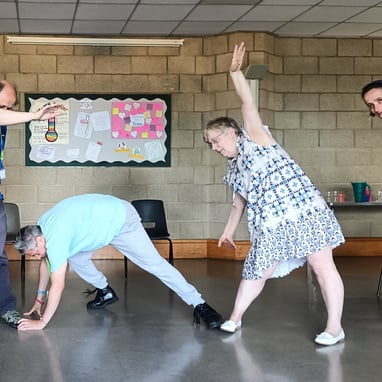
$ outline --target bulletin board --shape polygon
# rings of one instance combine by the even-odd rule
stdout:
[[[66,110],[58,117],[45,121],[32,121],[27,124],[26,132],[25,159],[26,166],[124,166],[167,167],[171,165],[170,156],[171,95],[139,94],[126,95],[119,94],[26,94],[25,95],[26,111],[36,111],[44,105],[51,102],[56,102],[64,104]]]

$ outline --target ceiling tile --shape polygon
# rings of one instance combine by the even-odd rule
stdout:
[[[202,22],[190,21],[185,21],[178,26],[174,31],[174,35],[199,35],[220,34],[232,23],[228,22],[224,23],[211,21],[207,22],[201,21]]]
[[[131,13],[134,9],[134,5],[115,4],[111,7],[110,4],[99,4],[95,5],[87,4],[79,4],[76,14],[76,19],[81,20],[126,20],[130,17]]]
[[[207,21],[209,20],[214,21],[218,21],[235,20],[243,15],[253,7],[248,6],[244,6],[228,5],[224,6],[204,5],[199,5],[187,16],[187,20],[195,21]]]
[[[261,0],[238,0],[234,1],[230,0],[201,0],[200,3],[202,5],[249,5],[253,6],[261,2]],[[146,0],[149,1],[151,0]]]
[[[342,37],[377,36],[382,26],[382,0],[229,0],[58,0],[0,0],[0,34],[11,33],[69,34],[128,36],[179,36],[184,35],[206,36],[235,31],[268,31],[281,36],[321,36]],[[23,24],[22,32],[18,31],[18,22]],[[19,15],[17,12],[16,3],[19,7]],[[20,15],[22,20],[15,21]]]
[[[382,7],[375,7],[375,8],[367,10],[349,19],[348,21],[358,23],[356,22],[367,23],[378,23],[382,22]]]
[[[376,31],[371,33],[366,36],[369,37],[382,37],[382,28],[381,28],[377,30]]]
[[[171,21],[182,20],[192,10],[193,6],[191,5],[174,5],[170,7],[169,6],[151,5],[138,5],[131,17],[131,20],[137,20],[150,21],[148,20],[164,21],[168,20]]]
[[[306,5],[310,5],[308,6],[316,5],[322,2],[320,1],[322,0],[263,0],[261,4],[264,5],[280,5],[287,6]]]
[[[24,3],[43,3],[46,5],[50,5],[53,3],[77,3],[77,0],[22,0],[17,2],[21,3],[20,2],[22,1]]]
[[[290,22],[276,30],[276,33],[279,33],[283,35],[289,35],[314,36],[322,32],[335,25],[335,23],[312,23],[294,22]]]
[[[180,4],[187,5],[195,5],[199,3],[203,3],[203,1],[201,2],[198,0],[143,0],[139,1],[136,1],[140,4],[146,4],[171,5],[177,4],[178,5],[182,5]],[[231,2],[233,1],[229,0],[230,3],[233,3]],[[221,0],[223,1],[225,0]]]
[[[239,21],[229,26],[225,31],[226,32],[243,31],[249,31],[253,30],[260,31],[266,31],[271,32],[275,30],[286,23],[282,22],[269,22]]]
[[[359,23],[352,23],[348,22],[350,23],[345,23],[337,25],[321,34],[321,36],[335,36],[350,37],[348,36],[357,37],[366,36],[373,32],[382,28],[382,23],[377,24]]]
[[[54,3],[77,3],[77,0],[41,0],[20,0],[19,3],[22,1],[24,3],[44,3],[48,5]]]
[[[339,7],[331,6],[333,7],[323,6],[318,6],[308,10],[300,16],[296,17],[294,21],[313,22],[338,22],[343,21],[365,10],[365,7]]]
[[[359,6],[361,5],[366,7],[371,6],[373,6],[379,3],[380,3],[380,1],[374,0],[324,0],[319,4],[322,5],[341,6]]]
[[[119,34],[122,30],[125,23],[122,21],[116,21],[94,20],[90,21],[88,20],[76,20],[73,25],[73,34],[85,34],[92,35],[90,34],[99,35],[101,34],[106,35],[115,35]]]
[[[306,6],[265,6],[259,5],[254,8],[250,11],[244,16],[243,15],[242,21],[288,21],[293,18],[296,17],[308,9],[310,8]]]
[[[18,33],[19,31],[18,20],[16,19],[0,19],[0,21],[2,33]]]
[[[0,2],[0,19],[15,18],[16,20],[17,16],[17,12],[15,3],[9,3],[11,2],[4,3]]]
[[[19,3],[19,14],[21,19],[56,19],[54,20],[62,19],[64,20],[73,19],[75,10],[75,4],[55,4],[54,8],[50,5],[38,3],[39,4],[25,3]]]
[[[136,4],[140,2],[139,0],[107,0],[109,1],[103,0],[78,0],[79,4],[105,4],[106,1],[107,3],[107,5],[112,6],[115,4]]]
[[[165,36],[169,35],[172,31],[178,24],[178,22],[168,22],[146,21],[130,21],[123,30],[121,34],[134,35],[160,35]]]
[[[71,24],[72,24],[70,20],[41,20],[21,19],[20,24],[21,33],[26,33],[32,34],[30,33],[41,34],[69,34],[71,29]]]

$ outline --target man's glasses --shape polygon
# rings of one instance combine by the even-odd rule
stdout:
[[[0,109],[8,110],[12,110],[13,109],[12,105],[11,107],[4,105],[0,105]]]

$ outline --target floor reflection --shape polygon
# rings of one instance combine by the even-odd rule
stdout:
[[[192,308],[184,303],[157,279],[129,264],[129,276],[126,282],[123,273],[123,260],[97,261],[97,266],[105,273],[120,299],[103,311],[87,312],[86,305],[88,301],[82,292],[89,286],[76,275],[68,271],[65,290],[57,312],[44,330],[36,332],[19,332],[4,325],[0,325],[0,354],[1,382],[25,381],[30,382],[189,382],[195,381],[222,382],[379,382],[381,364],[380,339],[382,335],[382,320],[381,299],[377,299],[375,294],[382,258],[338,258],[336,262],[345,284],[345,297],[343,326],[347,336],[345,342],[331,347],[318,347],[314,342],[315,335],[322,330],[326,320],[326,313],[317,281],[308,274],[305,266],[283,279],[270,280],[262,294],[246,313],[243,319],[243,328],[232,335],[218,331],[210,331],[202,324],[198,327],[192,326]],[[216,260],[176,260],[175,265],[214,308],[227,317],[231,311],[243,265],[239,262]],[[27,264],[25,285],[20,282],[20,262],[10,262],[12,288],[18,299],[18,309],[22,312],[28,309],[36,294],[38,268],[34,261]]]
[[[26,368],[25,371],[28,376],[25,380],[30,381],[46,381],[65,382],[66,380],[64,376],[63,367],[60,359],[58,347],[55,341],[55,335],[46,331],[24,331],[20,332],[17,332],[20,346],[23,350],[23,354],[20,360],[19,368],[23,368],[27,365],[36,365],[32,368]],[[15,380],[19,380],[17,377]]]

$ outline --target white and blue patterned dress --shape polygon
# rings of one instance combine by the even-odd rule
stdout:
[[[308,255],[316,252],[329,245],[334,248],[345,242],[339,223],[323,198],[320,192],[295,161],[276,143],[270,146],[261,146],[250,140],[244,131],[243,135],[238,137],[238,157],[230,160],[228,173],[223,179],[234,192],[240,194],[247,202],[248,226],[251,244],[251,248],[245,260],[242,273],[243,279],[250,280],[261,278],[263,271],[271,267],[275,261],[280,261],[279,265],[273,274],[272,278],[285,276],[295,269],[304,265]]]

